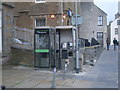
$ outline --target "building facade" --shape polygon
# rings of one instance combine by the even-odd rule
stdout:
[[[80,38],[84,38],[89,40],[89,42],[91,42],[91,38],[95,38],[102,46],[103,44],[105,48],[106,44],[106,40],[107,28],[107,14],[98,7],[92,2],[81,2],[81,17],[83,18],[83,22],[80,26],[79,35]]]
[[[17,2],[13,4],[15,5],[14,13],[14,26],[18,28],[21,28],[28,29],[34,32],[35,27],[36,28],[40,28],[39,29],[46,26],[52,27],[61,26],[59,27],[64,26],[70,26],[72,25],[71,22],[72,17],[75,13],[75,5],[74,7],[75,3],[73,2]],[[56,38],[59,38],[61,35],[62,39],[61,37],[62,40],[57,39],[59,43],[60,41],[60,45],[62,45],[63,41],[66,42],[66,41],[68,42],[72,41],[70,40],[72,36],[71,34],[71,30],[67,30],[63,29],[62,30],[58,29],[60,30],[56,30]],[[34,48],[34,39],[32,39],[33,41],[32,43],[33,45]],[[23,45],[17,44],[17,46],[21,45],[20,46],[24,47]],[[33,62],[33,59],[29,60],[27,60]],[[33,33],[32,32],[31,38],[32,36],[34,37]],[[24,48],[19,47],[18,48],[22,49]],[[24,35],[22,35],[20,36],[24,37]],[[20,61],[21,62],[23,59],[20,60]],[[21,39],[19,38],[18,38],[16,39]],[[34,49],[33,47],[32,51]],[[59,50],[56,51],[59,52]],[[49,58],[48,62],[50,60]],[[25,47],[24,49],[26,50]],[[29,34],[28,32],[27,34]],[[47,63],[46,61],[45,63]],[[67,41],[68,40],[70,41]]]
[[[75,3],[73,2],[36,2],[18,2],[14,3],[15,7],[14,12],[14,25],[15,27],[28,29],[32,31],[33,30],[36,28],[40,28],[43,26],[57,26],[64,27],[64,28],[60,29],[57,29],[57,30],[56,34],[58,39],[61,41],[59,45],[67,45],[67,42],[69,42],[71,43],[71,41],[72,38],[70,38],[74,36],[72,35],[70,30],[65,30],[65,27],[66,26],[70,26],[72,25],[71,20],[72,22],[72,16],[76,15],[75,14]],[[83,23],[79,25],[79,38],[83,38],[91,40],[93,37],[99,41],[99,39],[103,46],[105,37],[105,32],[107,28],[107,22],[106,13],[105,13],[91,2],[83,3],[81,2],[76,4],[78,4],[77,11],[79,12],[76,14],[80,15],[83,19]],[[24,36],[23,34],[22,38]],[[98,34],[98,39],[97,37]],[[61,46],[60,48],[62,48]],[[75,36],[74,37],[75,39]]]
[[[118,25],[117,24],[118,18],[116,19],[110,23],[110,41],[111,41],[110,45],[113,45],[113,41],[115,37],[116,38],[118,42]]]
[[[13,3],[15,4],[14,17],[14,25],[17,27],[25,28],[29,29],[33,29],[37,27],[46,26],[58,26],[71,25],[71,17],[73,13],[74,15],[74,4],[71,3],[73,2],[65,2],[67,3],[59,2],[41,2],[43,3],[39,2],[20,2],[18,3]]]
[[[41,2],[43,3],[37,2],[22,2],[17,3],[19,2],[15,3],[14,18],[14,26],[17,27],[29,29],[33,29],[37,27],[46,26],[68,26],[72,25],[71,20],[72,22],[72,16],[75,15],[75,2]],[[83,19],[83,23],[79,25],[79,38],[81,38],[88,39],[90,43],[91,41],[91,39],[94,38],[102,45],[105,47],[106,45],[107,27],[107,14],[98,7],[92,2],[79,2],[78,5],[77,9],[78,13],[82,18]]]
[[[111,43],[111,22],[109,22],[109,25],[107,27],[107,37],[110,41]]]
[[[119,46],[120,44],[120,23],[118,23],[118,34]],[[119,15],[118,19],[120,22],[120,0],[118,3],[118,11]]]
[[[16,8],[15,7],[14,14],[14,26],[23,28],[32,29],[37,28],[35,27],[46,26],[68,26],[72,25],[71,20],[72,22],[72,16],[75,15],[75,3],[73,2],[44,2],[40,3],[32,2],[24,2],[20,3],[14,3]],[[89,40],[90,42],[91,40],[91,38],[95,38],[97,40],[103,45],[105,46],[105,42],[107,29],[107,14],[95,5],[94,4],[93,2],[79,2],[78,5],[77,10],[78,8],[78,14],[83,18],[83,22],[80,26],[79,24],[79,38],[84,38]]]

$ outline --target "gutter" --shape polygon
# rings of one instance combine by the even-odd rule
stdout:
[[[14,4],[12,2],[10,3],[4,3],[3,1],[2,5],[7,6],[11,8],[15,8]]]

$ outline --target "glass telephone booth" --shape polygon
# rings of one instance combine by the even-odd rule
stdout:
[[[74,63],[75,57],[75,38],[76,28],[75,28],[72,26],[60,26],[53,28],[55,27],[44,26],[46,27],[35,28],[34,33],[34,66],[38,68],[50,68],[56,66],[56,68],[62,69],[62,68],[64,64],[63,59],[62,61],[63,57],[61,56],[65,55],[63,51],[64,48],[66,47],[67,50],[68,52],[68,49],[72,49],[73,55],[73,60],[71,60],[70,64]],[[70,46],[68,47],[65,46]],[[68,44],[69,42],[69,45]]]
[[[55,66],[55,60],[56,56],[55,51],[55,29],[50,27],[42,27],[44,28],[40,27],[42,28],[35,28],[34,37],[34,66],[38,68],[49,68]]]

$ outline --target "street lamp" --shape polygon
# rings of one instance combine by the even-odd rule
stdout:
[[[51,16],[50,14],[50,18],[54,19],[55,17],[56,16],[52,14]]]

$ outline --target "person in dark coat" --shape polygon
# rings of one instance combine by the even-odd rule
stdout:
[[[108,37],[106,41],[107,45],[107,50],[109,50],[110,43],[110,39]]]
[[[1,90],[5,90],[5,86],[2,85],[1,88]]]
[[[114,50],[116,50],[116,47],[118,43],[115,37],[113,41],[114,46]]]

